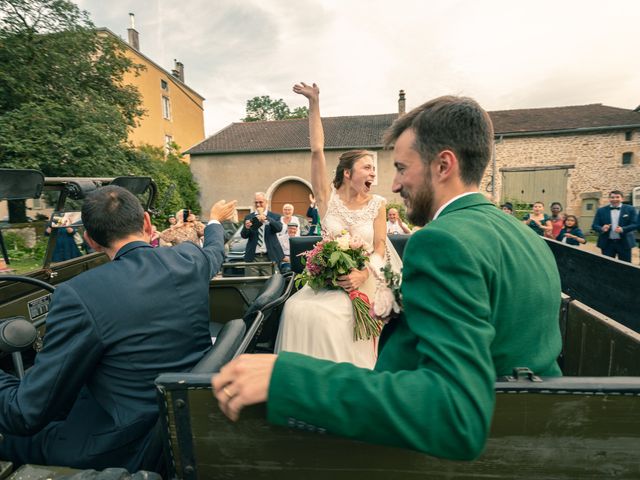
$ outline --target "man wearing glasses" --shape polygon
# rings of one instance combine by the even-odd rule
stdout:
[[[268,204],[264,192],[255,192],[255,211],[248,215],[244,219],[244,224],[240,234],[242,238],[248,239],[244,258],[246,262],[274,262],[278,266],[284,257],[282,249],[277,237],[277,233],[281,231],[283,226],[279,215],[272,212],[268,211]],[[270,267],[264,267],[258,266],[248,269],[248,274],[259,275],[270,275],[272,272]]]

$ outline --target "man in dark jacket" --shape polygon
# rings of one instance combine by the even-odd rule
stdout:
[[[245,251],[245,262],[272,262],[279,266],[284,256],[277,234],[282,230],[283,226],[279,215],[268,210],[268,204],[266,196],[262,191],[255,193],[255,211],[244,218],[244,224],[240,234],[242,238],[248,239]],[[265,269],[258,267],[251,269],[252,273],[258,275],[271,273],[270,269]]]
[[[124,467],[131,471],[138,470],[158,416],[154,379],[161,372],[189,371],[211,346],[209,331],[209,280],[220,268],[223,258],[223,234],[219,221],[230,218],[236,205],[218,202],[211,209],[203,249],[189,241],[172,248],[150,248],[151,220],[134,195],[121,187],[109,186],[98,189],[86,198],[82,211],[86,240],[93,249],[106,253],[112,261],[61,284],[54,293],[42,350],[22,380],[0,371],[0,430],[5,438],[0,443],[0,458],[18,463],[52,464],[84,468]]]
[[[633,232],[638,228],[637,215],[635,208],[630,205],[626,205],[622,204],[623,195],[621,191],[615,190],[609,194],[610,204],[598,209],[594,218],[592,229],[599,233],[597,245],[600,248],[603,255],[615,258],[617,256],[619,260],[631,262],[631,250],[636,244]]]

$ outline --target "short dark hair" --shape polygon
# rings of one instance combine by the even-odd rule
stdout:
[[[494,131],[490,117],[475,100],[467,97],[443,96],[430,101],[416,108],[397,119],[385,134],[384,143],[388,148],[406,129],[412,129],[416,134],[415,148],[425,164],[429,164],[438,153],[448,149],[454,151],[460,162],[460,177],[465,184],[479,184],[492,155]]]
[[[619,195],[624,197],[623,193],[619,190],[614,190],[609,193],[609,196],[613,194]]]
[[[561,203],[559,202],[552,202],[550,206],[550,208],[554,208],[552,207],[556,205],[558,206],[562,209],[563,208]]]
[[[113,242],[132,234],[142,232],[144,227],[144,211],[140,202],[131,192],[119,186],[105,186],[92,192],[86,197],[82,209],[82,221],[88,235],[101,246],[107,248],[111,246]]]

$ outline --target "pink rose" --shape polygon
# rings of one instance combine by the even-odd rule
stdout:
[[[355,250],[360,248],[364,246],[364,242],[362,238],[358,235],[355,235],[350,238],[349,245],[350,248]]]

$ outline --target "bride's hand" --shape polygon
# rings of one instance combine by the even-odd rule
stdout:
[[[302,82],[299,84],[294,85],[293,90],[295,93],[300,94],[304,96],[310,100],[313,99],[318,100],[320,91],[318,86],[314,83],[310,86]]]
[[[347,292],[358,289],[367,279],[369,275],[368,269],[361,270],[353,269],[349,274],[337,278],[337,284]]]

